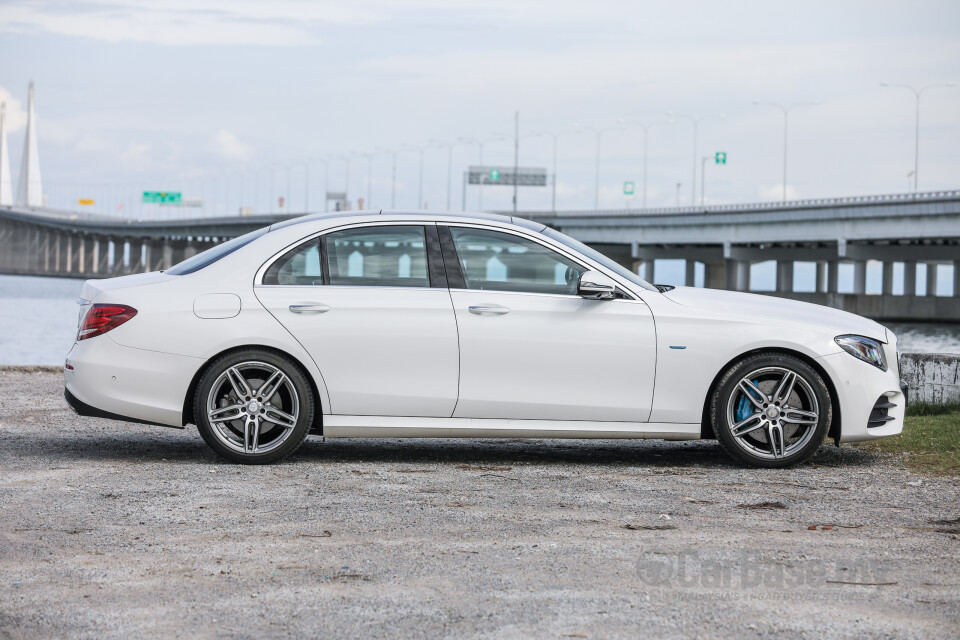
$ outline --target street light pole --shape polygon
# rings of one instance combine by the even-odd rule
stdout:
[[[396,157],[397,153],[395,150],[391,150],[380,148],[376,148],[374,153],[384,155],[392,155],[391,194],[390,209],[395,209],[396,174]]]
[[[714,118],[725,118],[726,114],[720,114],[716,115],[710,114],[697,117],[678,113],[668,112],[667,116],[673,116],[688,119],[693,125],[693,143],[692,166],[691,203],[691,205],[695,205],[695,197],[696,177],[697,173],[696,168],[698,133],[699,124],[703,119]]]
[[[324,202],[324,211],[327,211],[327,202],[326,193],[328,185],[327,183],[328,179],[328,162],[326,159],[316,158],[308,158],[305,162],[307,169],[307,176],[306,174],[307,186],[306,193],[309,193],[309,164],[312,162],[319,162],[324,164],[324,192],[323,196]]]
[[[913,174],[914,193],[917,193],[918,187],[918,169],[919,147],[920,106],[920,99],[923,92],[929,89],[936,88],[951,88],[956,85],[951,82],[946,83],[927,85],[917,89],[912,86],[904,84],[881,83],[881,87],[896,88],[903,88],[908,89],[914,93],[916,99],[915,116],[915,164]]]
[[[600,167],[601,145],[601,136],[604,132],[626,128],[621,123],[615,126],[600,128],[578,125],[574,125],[575,129],[590,131],[594,133],[596,137],[595,181],[595,203],[594,210],[599,210],[599,189]]]
[[[473,143],[478,145],[479,157],[479,164],[482,170],[484,159],[484,148],[487,143],[492,142],[509,140],[509,139],[501,134],[495,134],[494,136],[482,140],[467,138],[460,138],[459,141],[465,143]],[[482,209],[482,197],[483,177],[481,176],[478,186],[478,209]]]
[[[537,131],[529,133],[532,136],[548,136],[552,138],[553,146],[552,152],[553,160],[553,178],[551,202],[551,210],[556,212],[556,198],[558,149],[558,140],[561,135],[580,133],[575,130],[569,130],[567,131],[554,132],[546,131]]]
[[[344,161],[345,172],[344,195],[344,200],[349,202],[349,180],[350,164],[350,160],[349,156],[336,154],[330,156],[330,157]]]
[[[625,123],[631,126],[637,126],[641,128],[643,132],[643,162],[642,185],[642,209],[646,209],[647,197],[648,152],[648,146],[649,130],[654,127],[662,125],[672,125],[674,120],[670,120],[648,123],[649,124],[633,121]]]
[[[367,208],[371,208],[372,192],[372,154],[364,152],[353,151],[352,154],[357,157],[366,157],[368,164],[368,171],[366,181],[366,203]]]
[[[705,201],[705,167],[708,160],[710,156],[703,156],[701,164],[701,199],[700,201],[701,207],[704,207]]]
[[[453,144],[449,142],[431,139],[430,142],[440,147],[446,147],[448,151],[448,169],[447,176],[446,199],[446,209],[448,212],[451,208],[452,171],[452,158]]]
[[[786,202],[787,178],[787,169],[788,157],[787,153],[788,133],[788,119],[789,111],[797,107],[810,106],[817,106],[820,102],[808,102],[798,103],[787,106],[782,105],[778,103],[753,101],[754,106],[768,106],[777,108],[782,111],[784,116],[783,149],[783,183],[782,187],[783,191],[783,202]]]

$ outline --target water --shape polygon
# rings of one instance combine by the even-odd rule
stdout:
[[[82,281],[74,279],[0,275],[0,364],[31,365],[62,365],[65,357],[72,345],[77,331],[78,306],[75,301],[79,297]],[[960,323],[886,323],[888,327],[899,336],[901,352],[960,353]]]

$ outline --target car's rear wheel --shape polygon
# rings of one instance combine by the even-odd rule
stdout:
[[[271,463],[286,457],[300,446],[308,433],[313,419],[314,401],[310,385],[299,367],[287,358],[266,350],[247,349],[223,355],[212,363],[199,381],[194,401],[194,408],[198,430],[206,443],[223,456],[237,462],[249,464]]]
[[[829,390],[818,372],[801,359],[786,354],[769,353],[748,356],[733,364],[720,379],[711,399],[711,421],[719,442],[728,453],[738,460],[757,467],[776,468],[797,464],[811,457],[822,443],[832,420],[832,405]]]

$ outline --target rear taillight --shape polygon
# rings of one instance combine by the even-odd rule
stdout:
[[[125,323],[137,314],[137,310],[127,305],[107,304],[94,304],[87,312],[82,322],[78,333],[77,340],[81,340],[94,337],[105,333]]]

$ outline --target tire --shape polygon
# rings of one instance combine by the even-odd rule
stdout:
[[[293,453],[304,441],[312,424],[315,406],[311,385],[302,369],[287,357],[263,349],[245,349],[225,354],[212,362],[199,381],[194,399],[194,409],[198,430],[205,442],[219,454],[235,462],[246,464],[266,464],[278,461]]]
[[[818,372],[800,358],[780,353],[763,353],[742,358],[725,371],[714,389],[710,404],[710,416],[714,432],[725,451],[734,458],[751,466],[765,468],[780,468],[798,464],[810,458],[823,442],[832,420],[832,401],[829,390]]]

